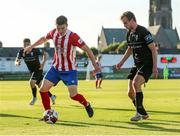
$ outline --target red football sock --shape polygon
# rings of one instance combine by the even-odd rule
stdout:
[[[72,99],[78,101],[83,105],[86,107],[88,104],[88,103],[84,97],[82,96],[84,95],[78,94],[74,95],[76,96],[71,97]]]
[[[51,109],[50,105],[50,101],[49,97],[48,92],[40,92],[40,93],[42,100],[43,105],[45,110]]]

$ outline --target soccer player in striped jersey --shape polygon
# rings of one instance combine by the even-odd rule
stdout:
[[[96,63],[95,58],[92,52],[82,39],[79,36],[79,35],[73,32],[68,29],[68,24],[67,19],[65,16],[61,15],[61,16],[57,17],[56,22],[56,28],[55,28],[49,32],[46,36],[41,37],[38,41],[33,44],[25,49],[25,53],[30,51],[35,47],[40,45],[46,42],[51,39],[54,43],[55,47],[54,48],[54,58],[52,67],[49,70],[46,74],[43,81],[40,91],[41,96],[43,105],[45,110],[51,109],[50,105],[50,101],[48,96],[48,92],[51,88],[51,87],[55,85],[60,81],[62,80],[65,85],[67,86],[69,93],[71,99],[77,101],[82,104],[85,108],[87,112],[89,117],[93,116],[94,112],[90,104],[82,94],[78,93],[77,89],[78,81],[76,63],[76,47],[78,47],[84,51],[86,52],[92,63],[97,73],[100,69],[99,67]]]

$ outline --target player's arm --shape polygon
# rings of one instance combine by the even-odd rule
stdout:
[[[96,72],[100,72],[100,67],[96,64],[96,60],[93,53],[89,47],[85,44],[85,45],[82,46],[81,49],[86,52],[87,55],[91,61],[93,66],[94,66]]]
[[[33,44],[25,48],[24,47],[24,52],[31,52],[31,50],[35,47],[45,43],[46,41],[47,43],[47,40],[45,36],[43,37],[42,37]]]
[[[15,61],[15,66],[20,66],[21,64],[21,59],[16,58]]]
[[[132,53],[132,48],[128,46],[128,47],[125,53],[119,63],[116,65],[116,69],[120,69],[124,63],[129,57]]]
[[[21,64],[22,52],[22,50],[20,50],[17,54],[17,56],[15,60],[15,66],[20,66]]]
[[[155,43],[153,42],[149,44],[148,47],[151,51],[152,52],[153,66],[153,73],[155,78],[159,77],[158,76],[157,62],[157,50],[155,46]]]
[[[155,44],[153,40],[152,34],[146,29],[145,29],[143,33],[144,39],[148,47],[151,51],[152,53],[153,67],[153,73],[155,78],[159,77],[158,76],[157,61],[157,50],[155,46]]]

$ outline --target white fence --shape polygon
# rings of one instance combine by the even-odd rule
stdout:
[[[168,68],[180,68],[180,55],[168,54],[164,54],[162,55],[158,55],[157,62],[158,69],[159,68],[163,69],[167,64],[168,66]],[[124,55],[102,55],[102,57],[101,62],[102,66],[109,66],[116,65],[120,60],[123,56]],[[161,63],[161,57],[176,57],[177,61],[176,63]],[[129,68],[133,66],[134,62],[132,56],[130,56],[127,61],[126,61],[122,67],[123,68]]]
[[[17,67],[14,63],[15,58],[6,58],[0,57],[0,72],[13,72],[11,73],[19,72],[28,72],[28,70],[23,60],[21,64],[21,65]],[[158,60],[157,62],[158,68],[163,69],[167,64],[168,66],[168,68],[180,68],[180,55],[166,54],[162,54],[164,55],[158,55]],[[113,66],[113,65],[117,64],[122,57],[124,55],[102,55],[101,64],[104,68],[105,72],[109,72],[108,71],[107,67]],[[177,61],[176,63],[171,63],[165,64],[167,63],[161,63],[160,59],[162,58],[160,57],[176,57]],[[122,68],[129,68],[133,66],[133,61],[134,63],[132,56],[128,58],[128,59],[125,63]],[[48,59],[46,63],[44,69],[44,71],[47,71],[50,67],[52,64],[52,59]],[[81,71],[86,71],[86,68],[84,67],[79,67],[78,70]],[[90,62],[87,68],[91,71],[93,68]]]
[[[0,57],[0,71],[1,73],[5,72],[9,72],[13,73],[18,72],[28,72],[28,69],[26,65],[22,59],[21,64],[20,66],[15,66],[15,62],[14,64],[15,58],[6,58]],[[44,69],[45,73],[51,66],[53,61],[52,59],[48,59],[45,64]],[[78,63],[81,65],[78,67],[79,72],[80,71],[86,71],[86,67],[80,66],[82,65],[82,61]]]

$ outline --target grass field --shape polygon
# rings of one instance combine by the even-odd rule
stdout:
[[[103,89],[95,89],[94,85],[94,81],[79,81],[79,92],[83,94],[90,101],[94,108],[95,114],[93,118],[88,118],[84,108],[80,104],[69,99],[68,93],[66,87],[60,82],[57,86],[53,88],[51,92],[57,95],[56,105],[52,106],[59,114],[59,121],[55,124],[48,124],[38,121],[42,116],[43,110],[41,103],[40,95],[38,93],[38,101],[34,106],[30,106],[29,102],[31,98],[31,92],[27,81],[0,81],[0,135],[180,135],[180,80],[150,80],[144,89],[144,104],[149,114],[151,119],[138,122],[130,122],[129,120],[135,113],[134,107],[127,96],[126,89],[127,91],[127,80],[105,80],[102,85]]]

